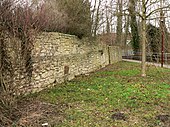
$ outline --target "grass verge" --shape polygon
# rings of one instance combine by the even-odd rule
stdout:
[[[36,95],[36,99],[42,102],[47,103],[51,105],[61,105],[57,107],[62,113],[62,119],[57,123],[53,122],[53,125],[49,122],[50,126],[59,127],[162,127],[170,127],[170,88],[169,79],[167,75],[170,75],[170,70],[168,69],[156,68],[150,65],[147,69],[147,77],[142,78],[140,75],[140,65],[136,63],[124,62],[120,62],[115,64],[107,66],[107,67],[95,72],[89,74],[88,76],[82,75],[67,83],[58,85],[54,88],[43,91]],[[49,117],[46,122],[51,121]]]

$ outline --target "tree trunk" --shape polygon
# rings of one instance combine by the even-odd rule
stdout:
[[[141,76],[145,77],[146,75],[146,9],[145,0],[142,0],[142,5],[143,3],[142,8],[142,72]]]
[[[139,51],[139,38],[138,25],[136,19],[136,13],[135,12],[136,8],[136,4],[135,0],[129,0],[129,11],[131,19],[130,22],[132,37],[132,45],[134,52],[134,54],[137,54]]]
[[[101,4],[101,0],[100,0],[98,5],[96,14],[94,24],[94,33],[93,31],[94,37],[96,37],[99,23],[99,12]],[[95,4],[96,4],[96,3],[95,2]]]
[[[122,33],[122,10],[123,12],[122,7],[122,0],[118,0],[117,7],[118,7],[117,14],[117,24],[116,37],[116,44],[122,45],[122,41],[121,37]]]
[[[124,46],[126,49],[127,43],[128,34],[129,28],[129,14],[125,19],[126,24],[125,25],[125,29],[124,42]]]

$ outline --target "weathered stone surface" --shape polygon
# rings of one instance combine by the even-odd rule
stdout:
[[[24,83],[25,87],[23,87],[26,93],[31,91],[33,92],[40,91],[45,88],[52,86],[55,84],[64,82],[64,81],[73,79],[76,76],[81,74],[85,74],[96,70],[109,64],[111,64],[115,62],[121,61],[121,50],[119,47],[115,46],[108,46],[102,43],[98,42],[89,42],[89,40],[88,39],[84,39],[80,40],[75,36],[58,33],[50,32],[52,33],[43,33],[41,36],[37,37],[37,42],[36,40],[34,51],[32,52],[33,58],[33,73],[31,85],[29,85],[27,89]]]

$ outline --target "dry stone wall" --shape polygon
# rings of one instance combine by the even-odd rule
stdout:
[[[33,72],[31,85],[29,85],[29,90],[26,86],[26,90],[30,92],[35,92],[40,91],[45,88],[50,87],[58,83],[61,83],[65,81],[73,79],[75,76],[88,73],[96,70],[106,66],[106,65],[111,64],[115,62],[121,61],[121,51],[119,47],[113,46],[108,46],[99,42],[92,42],[88,39],[84,39],[80,40],[75,36],[58,33],[43,33],[42,35],[38,37],[36,42],[35,44],[35,48],[33,52]]]

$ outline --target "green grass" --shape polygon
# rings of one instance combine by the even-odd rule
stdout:
[[[121,127],[157,127],[161,125],[160,121],[156,120],[156,116],[162,114],[170,114],[170,88],[169,79],[167,75],[170,74],[170,70],[166,69],[156,68],[151,66],[147,68],[147,77],[143,78],[140,75],[140,65],[135,63],[124,62],[120,62],[107,67],[107,68],[101,70],[90,74],[89,76],[82,76],[78,77],[71,81],[64,84],[58,85],[54,88],[42,92],[37,96],[42,100],[50,103],[57,104],[63,103],[68,105],[68,107],[65,111],[65,119],[60,125],[56,125],[56,127],[110,127],[114,126]],[[114,113],[119,111],[124,113],[128,119],[126,121],[120,120],[113,120],[111,117]]]

